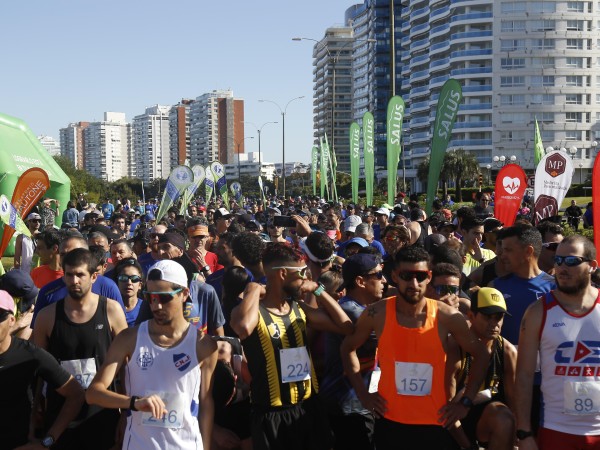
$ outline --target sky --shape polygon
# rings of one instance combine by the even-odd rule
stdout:
[[[323,38],[326,28],[343,24],[345,10],[359,1],[337,0],[269,0],[237,1],[173,0],[160,2],[153,0],[63,0],[9,1],[2,6],[0,17],[0,40],[3,44],[0,59],[0,112],[23,119],[36,135],[47,135],[59,140],[59,129],[73,122],[102,120],[104,111],[124,112],[128,121],[154,104],[172,105],[184,98],[194,98],[215,89],[229,89],[245,102],[245,120],[260,126],[269,121],[279,121],[263,128],[261,140],[264,161],[281,162],[282,144],[282,123],[280,110],[272,103],[260,103],[259,99],[273,100],[283,109],[292,98],[304,96],[288,105],[286,117],[286,162],[296,161],[309,162],[313,140],[312,91],[312,41],[293,42],[292,37]],[[246,124],[245,135],[255,138],[245,140],[246,152],[259,150],[256,129]]]

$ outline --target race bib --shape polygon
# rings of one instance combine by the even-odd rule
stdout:
[[[564,413],[571,415],[595,415],[600,413],[600,382],[596,381],[564,381]]]
[[[88,388],[96,373],[96,363],[94,357],[85,359],[61,361],[61,366],[74,377],[77,382],[85,389]]]
[[[296,347],[298,348],[280,349],[280,365],[282,381],[284,383],[297,382],[307,380],[311,378],[311,362],[306,347]]]
[[[400,395],[417,396],[425,396],[430,395],[432,384],[433,369],[432,365],[425,363],[417,363],[395,362],[395,377],[397,393]]]
[[[161,418],[154,418],[150,412],[142,412],[142,424],[146,426],[165,428],[173,428],[175,429],[182,428],[183,424],[183,415],[185,408],[185,399],[180,395],[164,392],[152,392],[146,392],[146,396],[154,394],[159,396],[164,403],[167,411],[165,415]]]

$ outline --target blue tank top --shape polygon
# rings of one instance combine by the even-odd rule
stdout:
[[[524,279],[512,274],[494,280],[494,287],[502,293],[505,299],[508,311],[511,315],[504,318],[501,335],[511,343],[518,344],[521,321],[527,308],[539,298],[545,294],[556,288],[554,277],[542,271],[539,275],[531,279]]]

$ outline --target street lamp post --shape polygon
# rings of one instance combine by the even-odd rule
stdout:
[[[254,126],[257,132],[258,136],[258,140],[259,162],[259,176],[262,176],[262,167],[261,148],[261,136],[262,128],[269,124],[275,124],[279,123],[277,121],[273,121],[267,122],[258,127],[252,122],[246,121],[243,122],[251,125]]]
[[[237,154],[238,176],[238,180],[241,184],[241,178],[240,157],[240,148],[242,143],[247,139],[254,139],[254,137],[253,136],[249,136],[244,138],[240,141],[237,140],[233,137],[228,137],[228,139],[231,139],[237,147]]]
[[[287,112],[287,108],[291,102],[304,98],[304,96],[301,96],[290,99],[282,110],[279,104],[271,100],[261,99],[260,98],[259,102],[266,102],[271,103],[277,106],[281,112],[282,120],[282,183],[282,191],[285,199],[286,191],[285,163],[285,116]]]

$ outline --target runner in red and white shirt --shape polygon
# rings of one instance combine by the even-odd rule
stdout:
[[[559,245],[555,257],[555,270],[557,289],[552,291],[530,306],[522,319],[519,343],[516,381],[517,415],[517,435],[520,449],[542,449],[579,450],[600,449],[600,302],[599,291],[591,285],[591,274],[597,269],[596,250],[592,242],[580,235],[566,237]],[[530,421],[531,395],[538,350],[542,379],[542,418],[536,442],[532,433],[532,425]]]

